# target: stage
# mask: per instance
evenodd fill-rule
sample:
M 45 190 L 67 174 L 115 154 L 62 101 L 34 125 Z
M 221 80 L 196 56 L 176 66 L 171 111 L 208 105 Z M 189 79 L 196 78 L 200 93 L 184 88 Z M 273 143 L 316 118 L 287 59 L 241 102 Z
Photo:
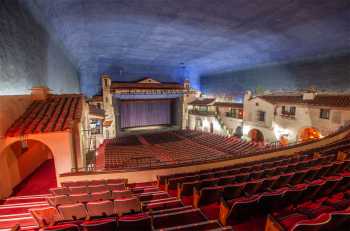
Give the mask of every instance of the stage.
M 173 131 L 178 130 L 181 128 L 177 125 L 155 125 L 153 126 L 145 126 L 141 127 L 127 128 L 120 130 L 119 135 L 122 136 L 134 135 L 141 134 L 157 133 L 158 132 Z

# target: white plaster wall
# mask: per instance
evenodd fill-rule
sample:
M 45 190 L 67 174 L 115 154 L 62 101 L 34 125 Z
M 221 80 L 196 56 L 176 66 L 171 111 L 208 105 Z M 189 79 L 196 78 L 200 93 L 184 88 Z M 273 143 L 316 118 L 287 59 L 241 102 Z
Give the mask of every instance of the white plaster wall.
M 226 112 L 229 112 L 230 110 L 230 108 L 228 107 L 219 107 L 218 110 L 220 118 L 221 118 L 225 125 L 228 129 L 232 129 L 234 135 L 237 127 L 242 127 L 242 125 L 243 119 L 238 119 L 226 116 Z
M 214 129 L 213 133 L 217 134 L 226 135 L 220 124 L 215 116 L 201 116 L 189 114 L 189 127 L 191 130 L 195 130 L 196 119 L 198 118 L 202 120 L 202 128 L 198 130 L 200 130 L 206 132 L 210 132 L 210 123 L 213 123 L 213 127 Z
M 274 106 L 266 101 L 259 98 L 255 98 L 248 100 L 246 97 L 244 101 L 243 124 L 243 134 L 244 138 L 249 140 L 248 133 L 249 135 L 250 130 L 255 129 L 259 129 L 263 134 L 265 143 L 270 143 L 276 141 L 272 126 L 274 118 Z M 265 122 L 261 122 L 257 121 L 257 112 L 261 110 L 266 112 L 265 117 Z

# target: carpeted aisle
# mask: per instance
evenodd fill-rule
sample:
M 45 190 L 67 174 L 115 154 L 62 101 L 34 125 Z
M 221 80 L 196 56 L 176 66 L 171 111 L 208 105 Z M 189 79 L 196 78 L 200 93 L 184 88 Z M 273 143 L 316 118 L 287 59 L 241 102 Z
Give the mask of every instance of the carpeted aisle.
M 53 187 L 57 187 L 57 183 L 56 179 L 54 161 L 55 160 L 51 159 L 46 161 L 41 165 L 28 177 L 17 186 L 15 187 L 14 191 L 13 196 L 21 196 L 42 194 L 46 194 L 48 193 L 48 189 Z

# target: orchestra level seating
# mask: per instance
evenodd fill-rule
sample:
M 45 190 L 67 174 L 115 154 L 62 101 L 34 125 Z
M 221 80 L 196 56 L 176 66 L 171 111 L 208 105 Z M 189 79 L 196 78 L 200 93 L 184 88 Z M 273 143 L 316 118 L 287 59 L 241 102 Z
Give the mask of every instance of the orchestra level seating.
M 103 158 L 102 161 L 98 159 L 97 162 L 102 162 L 102 169 L 118 169 L 141 168 L 154 168 L 168 166 L 174 166 L 215 161 L 216 160 L 239 158 L 249 155 L 255 151 L 267 149 L 266 147 L 250 142 L 245 141 L 235 137 L 229 137 L 207 133 L 185 130 L 168 132 L 144 135 L 124 137 L 105 141 L 99 149 L 99 153 L 98 158 Z

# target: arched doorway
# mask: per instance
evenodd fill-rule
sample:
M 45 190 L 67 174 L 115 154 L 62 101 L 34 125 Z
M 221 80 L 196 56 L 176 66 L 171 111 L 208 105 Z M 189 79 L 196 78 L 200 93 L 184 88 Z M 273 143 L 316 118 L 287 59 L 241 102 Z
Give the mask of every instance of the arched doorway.
M 200 118 L 196 118 L 195 123 L 195 130 L 202 130 L 202 126 L 203 124 L 201 119 Z
M 48 193 L 49 188 L 57 186 L 55 168 L 53 157 L 53 153 L 47 145 L 39 141 L 33 140 L 21 140 L 13 143 L 6 147 L 1 154 L 2 160 L 7 168 L 3 171 L 7 172 L 8 177 L 7 181 L 14 194 L 18 196 L 37 194 L 43 194 Z
M 242 128 L 243 127 L 240 126 L 236 127 L 235 134 L 234 135 L 240 138 L 241 136 L 242 138 L 243 132 Z
M 304 142 L 316 139 L 320 139 L 322 135 L 321 134 L 317 129 L 310 127 L 302 129 L 299 133 L 298 139 L 302 142 Z
M 264 142 L 264 137 L 261 131 L 257 129 L 252 129 L 248 134 L 248 135 L 253 143 L 254 142 L 260 143 Z
M 289 142 L 287 136 L 285 135 L 281 135 L 279 140 L 279 144 L 282 146 L 287 146 Z

